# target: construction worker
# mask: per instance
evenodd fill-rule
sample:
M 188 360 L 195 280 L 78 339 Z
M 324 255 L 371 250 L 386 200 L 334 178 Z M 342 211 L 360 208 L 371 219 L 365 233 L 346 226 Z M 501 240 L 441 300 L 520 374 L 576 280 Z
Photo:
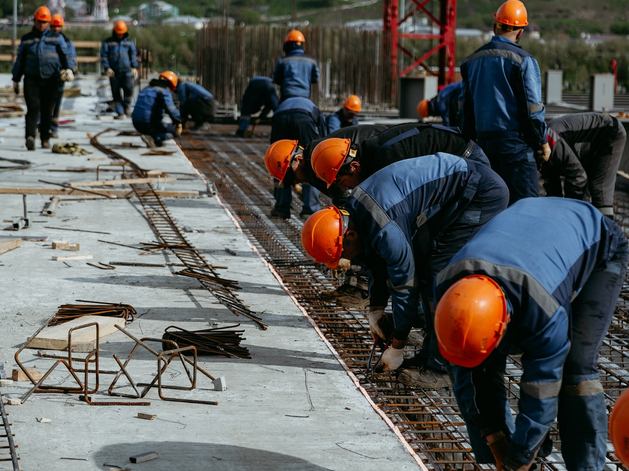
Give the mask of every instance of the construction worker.
M 421 309 L 426 313 L 426 330 L 431 331 L 430 306 L 432 299 L 431 288 L 434 277 L 449 260 L 484 224 L 507 206 L 508 192 L 505 184 L 489 165 L 445 153 L 438 153 L 391 163 L 365 180 L 353 190 L 343 210 L 331 206 L 316 213 L 303 225 L 302 243 L 306 252 L 318 262 L 334 269 L 341 257 L 349 260 L 361 254 L 368 260 L 374 282 L 370 290 L 369 327 L 374 338 L 388 338 L 381 327 L 386 318 L 385 311 L 390 295 L 393 308 L 393 335 L 391 344 L 382 355 L 381 364 L 384 370 L 396 370 L 403 364 L 403 350 L 412 327 L 417 325 Z M 427 334 L 422 349 L 425 353 L 417 358 L 418 363 L 400 373 L 398 379 L 405 384 L 431 389 L 446 387 L 449 383 L 444 361 L 438 351 L 437 341 L 431 343 L 431 336 Z M 313 151 L 313 167 L 317 157 Z
M 305 41 L 304 35 L 299 30 L 292 30 L 287 36 L 283 46 L 285 56 L 279 59 L 276 64 L 273 74 L 273 82 L 280 86 L 280 102 L 292 97 L 297 97 L 310 98 L 310 86 L 318 82 L 320 74 L 318 65 L 315 59 L 305 54 L 303 48 Z
M 181 135 L 183 126 L 180 115 L 173 101 L 171 92 L 176 90 L 179 78 L 171 71 L 165 71 L 156 79 L 151 80 L 149 86 L 143 89 L 138 96 L 132 115 L 132 121 L 135 128 L 141 135 L 142 139 L 148 147 L 162 146 L 164 141 Z M 164 113 L 168 114 L 173 124 L 163 124 Z
M 212 94 L 200 85 L 178 79 L 176 87 L 179 103 L 179 109 L 183 126 L 190 119 L 195 122 L 191 130 L 207 129 L 206 123 L 213 122 L 215 117 L 216 109 L 216 102 Z
M 459 108 L 459 97 L 463 86 L 463 82 L 455 82 L 443 88 L 436 96 L 429 100 L 425 99 L 419 102 L 417 109 L 418 114 L 423 118 L 434 117 L 441 117 L 443 126 L 459 128 L 457 115 Z
M 261 110 L 258 120 L 266 117 L 279 106 L 279 102 L 275 88 L 271 79 L 268 77 L 257 76 L 252 78 L 249 82 L 242 99 L 241 106 L 241 114 L 238 128 L 236 132 L 236 137 L 245 137 L 251 120 L 251 116 Z
M 65 22 L 61 14 L 54 14 L 51 19 L 50 26 L 51 31 L 60 35 L 65 40 L 68 51 L 72 61 L 74 62 L 75 66 L 73 73 L 77 73 L 77 58 L 75 46 L 70 38 L 69 38 L 62 32 L 64 27 Z M 51 128 L 51 138 L 58 138 L 59 118 L 65 85 L 66 81 L 59 81 L 57 99 L 54 107 Z
M 606 114 L 593 112 L 567 115 L 549 121 L 547 131 L 551 154 L 549 161 L 542 165 L 541 171 L 547 196 L 561 196 L 584 200 L 589 196 L 593 205 L 607 216 L 613 218 L 613 200 L 616 175 L 624 149 L 627 135 L 623 125 L 615 118 Z
M 591 205 L 580 200 L 552 198 L 524 198 L 488 222 L 452 259 L 435 280 L 436 309 L 435 329 L 442 354 L 451 364 L 455 395 L 470 436 L 477 463 L 495 463 L 504 471 L 529 471 L 535 457 L 550 454 L 548 435 L 554 420 L 558 420 L 562 454 L 568 471 L 602 470 L 605 466 L 607 447 L 607 425 L 606 402 L 597 367 L 599 350 L 610 324 L 629 260 L 629 246 L 621 228 Z M 519 386 L 518 413 L 514 423 L 504 383 L 507 356 L 512 350 L 521 353 L 522 374 Z
M 340 109 L 334 113 L 327 115 L 326 118 L 327 133 L 330 134 L 344 127 L 360 124 L 357 116 L 361 109 L 361 102 L 359 97 L 355 95 L 350 95 L 345 101 Z
M 305 147 L 314 139 L 325 136 L 325 125 L 323 116 L 317 106 L 307 98 L 293 97 L 282 102 L 276 110 L 273 117 L 270 141 L 272 143 L 283 139 L 294 140 L 298 142 L 300 146 Z M 292 187 L 288 185 L 281 185 L 279 180 L 275 179 L 274 191 L 276 203 L 270 214 L 271 216 L 286 219 L 290 218 L 292 199 Z M 302 194 L 303 206 L 299 218 L 306 219 L 320 208 L 319 191 L 308 184 L 302 184 Z
M 129 39 L 128 28 L 124 21 L 120 20 L 116 22 L 112 31 L 112 36 L 102 42 L 101 53 L 101 63 L 103 68 L 109 77 L 112 94 L 114 109 L 116 113 L 115 119 L 124 119 L 126 115 L 131 117 L 131 102 L 133 95 L 134 81 L 138 76 L 138 69 L 137 56 L 135 44 Z
M 609 424 L 609 430 L 610 438 L 615 449 L 615 453 L 622 463 L 629 467 L 629 390 L 625 389 L 615 402 L 611 414 Z
M 40 135 L 42 148 L 50 148 L 50 138 L 53 109 L 56 103 L 59 86 L 59 81 L 72 81 L 74 77 L 73 71 L 75 63 L 63 37 L 47 29 L 52 18 L 49 8 L 41 6 L 37 9 L 34 15 L 34 26 L 32 30 L 22 37 L 16 60 L 13 66 L 12 73 L 13 87 L 17 96 L 20 91 L 19 82 L 24 75 L 24 95 L 27 107 L 27 112 L 25 118 L 25 128 L 26 148 L 30 151 L 35 150 L 35 139 L 38 120 L 41 114 Z
M 474 139 L 489 157 L 492 167 L 507 183 L 510 193 L 510 203 L 529 196 L 539 196 L 537 161 L 547 161 L 550 156 L 550 150 L 546 136 L 545 110 L 541 95 L 541 76 L 537 61 L 517 44 L 528 22 L 524 4 L 518 0 L 507 0 L 494 15 L 494 35 L 491 41 L 463 60 L 461 65 L 463 106 L 462 131 Z

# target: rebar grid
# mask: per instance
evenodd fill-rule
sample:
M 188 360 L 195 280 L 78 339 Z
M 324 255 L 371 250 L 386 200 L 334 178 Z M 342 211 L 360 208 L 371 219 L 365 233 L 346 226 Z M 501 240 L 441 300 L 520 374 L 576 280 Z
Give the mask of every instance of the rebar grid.
M 475 463 L 464 424 L 451 391 L 447 389 L 436 391 L 413 390 L 398 383 L 393 375 L 386 373 L 367 375 L 367 360 L 373 341 L 370 334 L 364 309 L 348 309 L 319 300 L 319 292 L 339 286 L 330 271 L 313 263 L 301 248 L 300 239 L 301 221 L 294 217 L 288 220 L 269 219 L 266 215 L 274 203 L 270 180 L 263 162 L 263 155 L 268 144 L 260 139 L 235 142 L 212 134 L 211 139 L 201 140 L 188 137 L 183 139 L 184 152 L 198 170 L 216 185 L 221 199 L 239 219 L 243 230 L 260 252 L 279 274 L 291 293 L 302 305 L 373 400 L 396 425 L 409 444 L 421 458 L 429 470 L 473 470 L 494 469 L 494 465 L 480 465 Z M 626 388 L 629 381 L 628 315 L 629 287 L 624 287 L 612 325 L 601 349 L 601 378 L 610 410 L 621 389 Z M 506 384 L 509 399 L 515 413 L 519 394 L 519 381 L 522 366 L 518 357 L 512 357 L 507 365 Z M 556 448 L 550 456 L 541 461 L 538 470 L 566 470 L 559 449 L 561 443 L 555 426 L 551 432 Z M 629 225 L 629 197 L 620 193 L 616 207 L 619 220 L 627 233 Z M 605 470 L 627 470 L 609 450 Z M 297 200 L 293 206 L 293 213 L 299 213 Z
M 9 420 L 4 406 L 4 402 L 0 394 L 0 417 L 2 421 L 2 431 L 0 431 L 0 437 L 7 441 L 7 446 L 0 446 L 0 462 L 6 462 L 10 461 L 12 465 L 13 471 L 19 471 L 20 467 L 18 462 L 19 458 L 17 452 L 15 443 L 13 438 L 14 436 L 10 427 L 12 425 Z

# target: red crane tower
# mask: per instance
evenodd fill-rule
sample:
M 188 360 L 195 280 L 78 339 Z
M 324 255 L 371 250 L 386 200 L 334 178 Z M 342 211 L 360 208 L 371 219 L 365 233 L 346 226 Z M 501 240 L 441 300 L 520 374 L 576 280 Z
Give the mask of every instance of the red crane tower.
M 403 77 L 419 66 L 423 67 L 427 73 L 438 76 L 439 89 L 453 82 L 455 67 L 455 39 L 456 17 L 456 0 L 409 0 L 412 4 L 403 18 L 399 19 L 399 0 L 384 0 L 384 16 L 383 20 L 384 42 L 384 54 L 389 54 L 393 85 L 397 82 L 398 77 Z M 422 13 L 431 21 L 430 25 L 436 25 L 439 29 L 439 34 L 404 34 L 399 31 L 401 25 L 418 13 Z M 419 58 L 415 57 L 413 53 L 403 46 L 400 42 L 401 38 L 416 39 L 426 39 L 437 40 L 437 44 Z M 410 65 L 398 73 L 398 49 L 413 61 Z M 433 72 L 424 61 L 438 53 L 439 73 Z M 432 2 L 439 2 L 439 14 L 438 18 L 425 7 Z

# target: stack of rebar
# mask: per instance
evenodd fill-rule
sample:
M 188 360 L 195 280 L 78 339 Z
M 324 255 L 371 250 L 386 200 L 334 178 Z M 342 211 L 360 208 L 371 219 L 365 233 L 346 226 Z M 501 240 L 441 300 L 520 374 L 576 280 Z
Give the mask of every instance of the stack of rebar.
M 51 320 L 48 325 L 54 325 L 63 323 L 78 318 L 85 316 L 100 316 L 119 317 L 123 318 L 128 322 L 133 321 L 137 312 L 133 307 L 127 304 L 119 303 L 106 303 L 94 301 L 78 300 L 76 302 L 91 304 L 66 304 L 59 306 L 58 311 Z
M 162 339 L 176 342 L 179 347 L 195 346 L 197 350 L 197 355 L 219 355 L 229 357 L 235 357 L 247 359 L 251 358 L 250 354 L 247 348 L 240 346 L 240 342 L 246 338 L 242 337 L 243 330 L 227 330 L 232 328 L 239 327 L 240 323 L 232 326 L 206 329 L 193 331 L 189 331 L 176 326 L 170 326 L 166 328 Z M 173 347 L 167 343 L 163 343 L 162 348 L 167 351 Z

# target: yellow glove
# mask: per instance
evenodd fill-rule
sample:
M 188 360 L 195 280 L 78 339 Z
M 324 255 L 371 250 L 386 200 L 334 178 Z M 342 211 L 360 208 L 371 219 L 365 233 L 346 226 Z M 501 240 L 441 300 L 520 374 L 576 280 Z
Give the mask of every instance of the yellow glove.
M 114 77 L 115 75 L 115 73 L 113 69 L 109 68 L 106 71 L 107 75 L 110 77 Z
M 137 69 L 136 68 L 132 68 L 131 73 L 132 71 L 132 77 L 134 80 L 137 79 L 137 78 L 139 74 Z
M 337 266 L 336 270 L 339 271 L 345 271 L 350 269 L 351 267 L 351 261 L 347 259 L 343 258 L 341 258 Z
M 548 162 L 549 158 L 550 158 L 551 152 L 550 145 L 546 142 L 539 151 L 538 149 L 538 155 L 540 159 L 544 162 Z
M 175 134 L 176 136 L 180 136 L 182 133 L 183 127 L 181 123 L 179 123 L 178 125 L 177 123 L 175 130 Z
M 394 371 L 402 365 L 403 361 L 403 353 L 404 349 L 399 349 L 389 346 L 385 351 L 382 356 L 381 362 L 378 368 L 382 368 L 382 371 Z

